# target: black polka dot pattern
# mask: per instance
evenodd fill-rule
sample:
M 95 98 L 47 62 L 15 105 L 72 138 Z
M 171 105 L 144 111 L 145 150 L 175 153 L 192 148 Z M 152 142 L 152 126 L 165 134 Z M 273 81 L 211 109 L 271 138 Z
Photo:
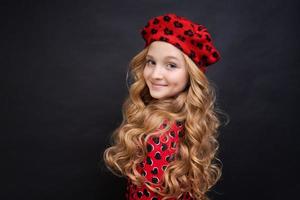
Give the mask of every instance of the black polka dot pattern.
M 153 145 L 148 143 L 147 146 L 147 152 L 151 152 L 153 149 Z
M 159 152 L 155 153 L 155 156 L 154 157 L 158 160 L 162 159 L 161 158 L 161 156 Z
M 179 131 L 178 134 L 178 135 L 181 139 L 184 135 L 183 131 Z
M 171 144 L 171 148 L 176 148 L 176 142 L 172 142 Z
M 161 147 L 162 152 L 163 151 L 166 151 L 168 149 L 168 145 L 164 143 L 163 143 Z
M 203 44 L 199 42 L 198 44 L 197 42 L 197 46 L 200 50 L 201 49 L 203 48 Z
M 153 21 L 153 23 L 154 25 L 159 23 L 159 21 L 156 17 Z
M 150 195 L 150 194 L 147 189 L 143 189 L 145 190 L 143 192 L 146 197 L 149 197 Z
M 167 28 L 165 28 L 164 31 L 165 34 L 168 35 L 173 35 L 173 31 Z
M 144 170 L 143 169 L 141 175 L 144 176 L 148 175 L 146 174 L 148 173 Z
M 157 184 L 159 180 L 157 177 L 152 177 L 152 183 L 153 183 Z
M 196 55 L 194 51 L 192 49 L 189 55 L 189 56 L 191 59 L 195 58 Z
M 140 199 L 141 198 L 143 194 L 140 190 L 139 192 L 138 190 L 137 195 Z
M 174 26 L 178 28 L 182 28 L 183 26 L 183 24 L 178 21 L 175 21 L 174 24 Z
M 181 35 L 178 35 L 177 38 L 183 42 L 185 42 L 185 37 Z
M 210 52 L 212 49 L 212 47 L 208 45 L 205 45 L 206 49 L 206 50 Z
M 217 52 L 213 52 L 213 57 L 218 58 L 219 54 Z
M 158 168 L 156 167 L 154 167 L 152 171 L 151 169 L 151 173 L 155 175 L 158 173 Z
M 192 37 L 194 35 L 193 31 L 189 29 L 189 30 L 184 31 L 184 34 L 190 37 Z
M 168 42 L 170 40 L 167 38 L 162 36 L 158 39 L 161 41 L 165 41 Z
M 146 141 L 147 154 L 145 158 L 137 167 L 137 169 L 146 180 L 144 184 L 140 186 L 137 186 L 131 183 L 130 179 L 128 177 L 128 189 L 127 200 L 134 200 L 139 199 L 144 200 L 155 199 L 160 200 L 163 198 L 159 194 L 148 189 L 146 185 L 147 184 L 151 185 L 158 190 L 161 190 L 162 177 L 169 164 L 175 160 L 177 155 L 178 145 L 180 144 L 180 140 L 184 139 L 184 128 L 183 123 L 179 121 L 175 121 L 174 123 L 170 125 L 170 129 L 164 132 L 160 135 L 152 136 Z M 159 129 L 165 128 L 168 124 L 168 120 L 165 120 Z M 189 197 L 184 197 L 185 200 L 192 199 Z M 169 200 L 176 200 L 175 198 Z
M 152 160 L 148 155 L 146 161 L 146 162 L 148 165 L 152 165 L 153 164 Z
M 155 29 L 151 29 L 151 33 L 154 34 L 158 33 L 157 32 L 157 30 Z
M 171 18 L 167 15 L 163 17 L 164 21 L 169 22 Z
M 152 139 L 153 141 L 156 145 L 160 144 L 159 138 L 157 137 L 153 137 Z
M 205 36 L 207 41 L 210 42 L 211 41 L 211 37 L 210 39 L 209 35 L 206 34 Z
M 183 51 L 183 49 L 179 43 L 175 43 L 175 46 L 182 51 Z

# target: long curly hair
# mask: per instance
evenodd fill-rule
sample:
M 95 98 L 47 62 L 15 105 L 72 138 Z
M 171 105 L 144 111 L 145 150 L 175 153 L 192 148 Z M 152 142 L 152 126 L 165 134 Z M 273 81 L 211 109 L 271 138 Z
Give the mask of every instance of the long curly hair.
M 219 179 L 221 175 L 222 167 L 220 160 L 216 156 L 218 150 L 219 144 L 217 140 L 218 132 L 218 128 L 221 124 L 217 113 L 223 113 L 215 105 L 216 97 L 215 90 L 213 86 L 203 73 L 187 55 L 183 53 L 184 58 L 189 76 L 189 80 L 186 88 L 176 96 L 166 99 L 158 100 L 151 97 L 143 75 L 143 70 L 146 63 L 146 57 L 149 45 L 136 55 L 130 62 L 130 72 L 133 78 L 133 82 L 130 86 L 129 90 L 129 94 L 126 98 L 122 108 L 123 120 L 119 127 L 114 131 L 111 137 L 111 146 L 104 151 L 103 158 L 107 167 L 113 174 L 130 178 L 133 183 L 139 186 L 145 181 L 148 188 L 153 191 L 163 196 L 163 199 L 174 198 L 180 198 L 183 193 L 188 192 L 194 199 L 201 200 L 205 200 L 209 199 L 207 193 L 210 189 Z M 180 143 L 178 152 L 174 161 L 170 162 L 162 178 L 161 190 L 154 184 L 147 182 L 143 176 L 138 172 L 137 167 L 144 159 L 147 153 L 146 146 L 146 142 L 148 138 L 156 134 L 161 134 L 164 130 L 168 130 L 171 126 L 167 126 L 161 131 L 156 131 L 158 127 L 164 119 L 168 119 L 169 125 L 177 121 L 183 122 L 185 135 L 184 140 Z

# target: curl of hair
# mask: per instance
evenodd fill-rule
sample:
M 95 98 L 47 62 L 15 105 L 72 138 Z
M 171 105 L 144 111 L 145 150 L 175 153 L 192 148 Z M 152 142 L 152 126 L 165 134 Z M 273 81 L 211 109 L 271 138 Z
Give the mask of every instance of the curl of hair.
M 131 179 L 132 183 L 140 186 L 144 181 L 149 189 L 163 196 L 163 199 L 174 198 L 179 198 L 183 193 L 188 192 L 194 199 L 201 200 L 208 200 L 207 193 L 210 189 L 219 179 L 221 175 L 221 162 L 216 156 L 218 150 L 219 144 L 217 140 L 217 132 L 218 128 L 221 124 L 217 113 L 223 114 L 222 111 L 215 107 L 216 96 L 214 88 L 203 73 L 187 55 L 183 54 L 189 75 L 189 82 L 185 90 L 176 96 L 168 99 L 158 100 L 151 97 L 147 86 L 143 77 L 143 69 L 146 63 L 145 58 L 148 51 L 148 46 L 130 60 L 130 71 L 134 80 L 129 89 L 129 95 L 126 99 L 122 108 L 123 120 L 121 124 L 113 133 L 111 139 L 111 146 L 104 151 L 103 158 L 108 169 L 117 176 L 125 176 Z M 169 164 L 162 178 L 161 190 L 157 189 L 157 185 L 149 182 L 138 172 L 137 167 L 143 160 L 147 154 L 145 141 L 150 137 L 169 129 L 170 125 L 158 131 L 157 129 L 164 119 L 168 119 L 169 124 L 173 123 L 177 120 L 184 122 L 184 128 L 185 135 L 180 144 L 176 159 Z

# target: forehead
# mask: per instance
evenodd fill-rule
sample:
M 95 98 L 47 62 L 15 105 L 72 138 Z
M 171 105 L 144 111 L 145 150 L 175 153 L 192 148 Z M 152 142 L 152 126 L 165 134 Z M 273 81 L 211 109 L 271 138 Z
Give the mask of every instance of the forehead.
M 164 59 L 166 58 L 175 59 L 179 61 L 183 61 L 184 59 L 181 51 L 177 48 L 171 44 L 166 42 L 160 41 L 155 41 L 150 44 L 147 55 L 149 57 L 153 57 L 159 59 Z

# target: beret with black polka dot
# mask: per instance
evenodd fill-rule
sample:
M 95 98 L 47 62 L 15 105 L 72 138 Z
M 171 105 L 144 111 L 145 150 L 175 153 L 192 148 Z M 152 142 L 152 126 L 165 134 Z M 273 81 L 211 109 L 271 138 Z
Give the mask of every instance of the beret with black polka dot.
M 152 18 L 147 23 L 140 31 L 141 34 L 146 43 L 145 44 L 145 48 L 149 45 L 154 41 L 162 41 L 167 42 L 173 45 L 190 57 L 199 68 L 202 72 L 206 72 L 208 66 L 217 62 L 220 58 L 220 54 L 214 45 L 211 36 L 206 27 L 202 25 L 195 23 L 184 17 L 178 16 L 172 13 L 167 14 L 163 15 Z

